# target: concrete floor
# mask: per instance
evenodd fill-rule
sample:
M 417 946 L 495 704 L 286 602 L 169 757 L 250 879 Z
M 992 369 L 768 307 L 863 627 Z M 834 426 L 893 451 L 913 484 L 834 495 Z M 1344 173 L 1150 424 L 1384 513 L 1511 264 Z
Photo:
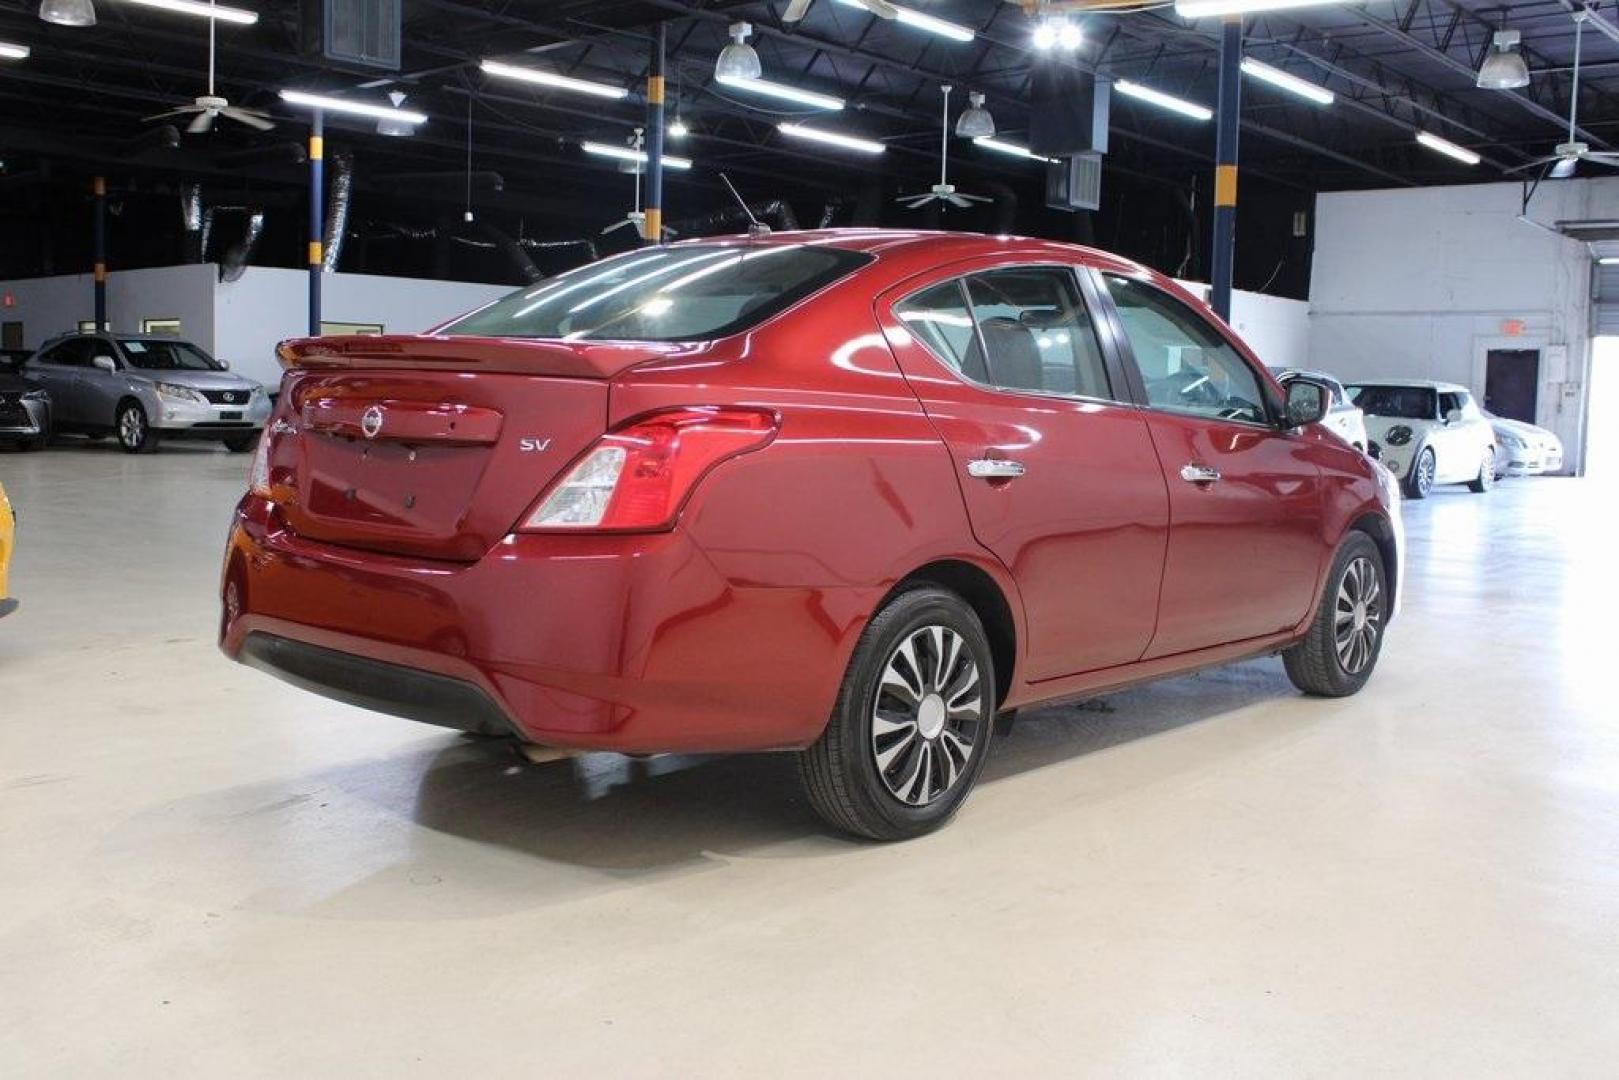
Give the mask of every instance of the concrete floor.
M 1619 1050 L 1619 726 L 1611 695 L 1614 530 L 1596 489 L 1576 480 L 1515 481 L 1482 498 L 1451 488 L 1407 509 L 1413 551 L 1407 609 L 1366 692 L 1342 703 L 1300 699 L 1272 659 L 1038 713 L 1000 745 L 967 809 L 944 833 L 899 847 L 856 844 L 825 834 L 809 814 L 784 757 L 633 762 L 606 754 L 538 769 L 431 728 L 346 709 L 226 662 L 214 650 L 216 568 L 228 511 L 244 482 L 248 460 L 194 447 L 142 458 L 72 443 L 39 455 L 0 454 L 0 475 L 22 515 L 14 588 L 24 604 L 0 629 L 0 1075 L 742 1075 L 909 1074 L 1613 1076 Z

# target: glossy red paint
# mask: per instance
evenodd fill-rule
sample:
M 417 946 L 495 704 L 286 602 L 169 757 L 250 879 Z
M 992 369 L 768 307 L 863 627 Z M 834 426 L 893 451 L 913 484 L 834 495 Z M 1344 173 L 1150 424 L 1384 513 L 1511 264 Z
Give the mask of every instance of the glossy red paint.
M 960 380 L 908 334 L 891 305 L 920 286 L 975 269 L 1031 263 L 1126 272 L 1191 301 L 1169 280 L 1100 252 L 1042 241 L 951 234 L 844 230 L 733 240 L 737 245 L 818 242 L 870 252 L 873 261 L 748 332 L 696 345 L 588 344 L 426 335 L 305 340 L 282 348 L 288 374 L 265 443 L 270 495 L 249 494 L 239 505 L 226 552 L 221 648 L 237 657 L 250 634 L 263 633 L 459 680 L 486 693 L 522 735 L 539 743 L 636 751 L 801 748 L 822 732 L 861 629 L 900 580 L 936 569 L 977 580 L 1002 606 L 984 619 L 1005 625 L 998 678 L 1007 708 L 1110 687 L 1275 649 L 1303 633 L 1335 547 L 1356 521 L 1385 515 L 1371 462 L 1322 430 L 1284 431 L 1156 412 L 1131 401 L 1090 401 L 996 391 Z M 518 532 L 526 512 L 606 431 L 661 409 L 739 406 L 773 413 L 780 426 L 767 445 L 720 462 L 694 486 L 672 529 L 631 534 Z M 993 482 L 966 477 L 966 460 L 1014 454 L 1029 467 L 1023 478 Z M 1188 459 L 1219 468 L 1226 481 L 1209 491 L 1172 475 Z M 354 434 L 376 402 L 388 403 L 379 432 Z

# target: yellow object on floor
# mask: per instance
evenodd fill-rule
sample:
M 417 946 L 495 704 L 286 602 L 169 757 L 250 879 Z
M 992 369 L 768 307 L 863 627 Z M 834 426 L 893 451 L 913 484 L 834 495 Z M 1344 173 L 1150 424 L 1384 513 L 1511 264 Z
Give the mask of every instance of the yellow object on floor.
M 15 517 L 2 485 L 0 485 L 0 617 L 8 614 L 17 607 L 17 601 L 9 599 L 8 584 L 8 569 L 14 544 L 15 528 Z

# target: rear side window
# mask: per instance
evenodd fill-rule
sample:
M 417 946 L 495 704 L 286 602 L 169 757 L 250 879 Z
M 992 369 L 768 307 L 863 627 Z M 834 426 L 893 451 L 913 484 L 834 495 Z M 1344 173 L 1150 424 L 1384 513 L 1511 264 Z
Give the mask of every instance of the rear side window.
M 1222 419 L 1268 424 L 1269 417 L 1258 377 L 1248 364 L 1212 325 L 1179 300 L 1144 282 L 1112 274 L 1103 274 L 1144 382 L 1150 406 Z
M 895 314 L 938 357 L 969 380 L 995 388 L 1107 399 L 1111 392 L 1097 339 L 1070 270 L 1058 267 L 994 270 L 931 287 L 895 304 Z
M 770 244 L 762 245 L 699 245 L 649 248 L 578 268 L 510 295 L 439 329 L 444 334 L 577 340 L 691 341 L 722 337 L 748 329 L 870 261 L 868 255 L 815 244 Z
M 101 342 L 90 338 L 71 338 L 47 350 L 41 354 L 39 361 L 50 364 L 83 367 L 91 366 L 92 355 Z M 102 346 L 102 350 L 110 354 L 111 348 Z

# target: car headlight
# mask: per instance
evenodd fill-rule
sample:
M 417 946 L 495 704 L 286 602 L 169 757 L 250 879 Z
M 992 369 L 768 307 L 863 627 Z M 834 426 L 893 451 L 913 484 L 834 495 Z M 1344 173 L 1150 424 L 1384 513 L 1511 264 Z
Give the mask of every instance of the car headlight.
M 1390 428 L 1385 435 L 1385 441 L 1388 445 L 1397 446 L 1403 446 L 1410 442 L 1413 432 L 1411 427 L 1404 425 L 1397 425 Z
M 1499 441 L 1505 446 L 1516 449 L 1522 449 L 1526 448 L 1526 442 L 1522 439 L 1512 434 L 1507 433 L 1503 433 L 1498 436 Z
M 189 387 L 181 385 L 159 382 L 154 385 L 158 396 L 172 400 L 206 404 L 206 399 L 203 395 Z

